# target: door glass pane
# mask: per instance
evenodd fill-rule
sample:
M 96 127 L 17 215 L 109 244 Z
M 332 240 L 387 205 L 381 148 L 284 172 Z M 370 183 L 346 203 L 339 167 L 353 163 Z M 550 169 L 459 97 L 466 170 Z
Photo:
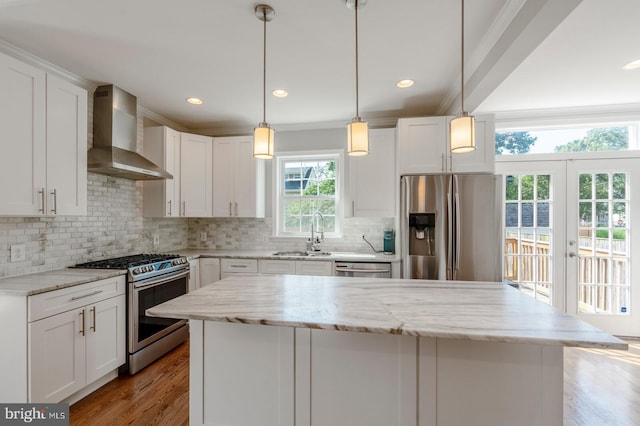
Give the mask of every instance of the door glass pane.
M 579 229 L 578 296 L 579 300 L 578 307 L 580 313 L 587 313 L 613 315 L 628 315 L 630 311 L 630 297 L 629 268 L 630 256 L 628 230 L 626 221 L 629 203 L 624 197 L 629 193 L 627 186 L 628 178 L 626 173 L 593 173 L 595 174 L 580 174 Z M 592 182 L 594 191 L 588 190 Z M 586 196 L 590 194 L 595 195 L 590 199 Z
M 510 175 L 505 178 L 505 278 L 517 282 L 523 292 L 546 303 L 552 304 L 552 255 L 551 251 L 552 237 L 551 219 L 553 207 L 551 197 L 551 176 L 542 174 L 538 175 Z

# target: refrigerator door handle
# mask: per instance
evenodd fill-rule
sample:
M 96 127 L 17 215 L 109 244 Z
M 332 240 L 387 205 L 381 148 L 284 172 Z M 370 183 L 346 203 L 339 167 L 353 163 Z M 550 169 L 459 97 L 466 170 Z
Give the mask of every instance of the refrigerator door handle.
M 447 269 L 447 280 L 451 280 L 454 279 L 454 265 L 453 260 L 454 252 L 453 221 L 453 201 L 452 197 L 453 191 L 453 183 L 450 179 L 450 184 L 447 193 L 447 209 L 448 225 L 446 230 L 447 234 L 447 261 L 446 265 Z
M 460 241 L 461 231 L 461 221 L 460 204 L 458 188 L 458 177 L 454 175 L 453 179 L 454 185 L 453 184 L 454 198 L 455 224 L 455 236 L 454 240 L 455 248 L 455 254 L 453 271 L 454 279 L 457 271 L 459 270 L 460 251 L 461 247 Z

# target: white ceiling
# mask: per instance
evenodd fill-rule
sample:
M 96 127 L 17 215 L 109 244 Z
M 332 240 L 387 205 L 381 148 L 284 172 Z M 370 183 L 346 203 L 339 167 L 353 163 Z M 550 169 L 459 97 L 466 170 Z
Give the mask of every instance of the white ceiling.
M 95 84 L 115 84 L 137 96 L 140 105 L 190 130 L 213 134 L 247 134 L 262 118 L 262 23 L 253 15 L 256 2 L 245 0 L 222 1 L 208 0 L 0 0 L 0 50 L 30 53 Z M 640 57 L 640 25 L 633 21 L 640 15 L 640 0 L 466 0 L 466 109 L 486 112 L 640 102 L 640 71 L 620 71 L 623 64 Z M 359 12 L 360 40 L 360 115 L 374 125 L 392 124 L 396 117 L 456 113 L 459 109 L 460 63 L 460 2 L 455 0 L 370 0 Z M 277 129 L 320 127 L 349 122 L 355 115 L 354 12 L 341 0 L 266 0 L 275 10 L 275 19 L 267 24 L 267 91 L 280 87 L 289 91 L 288 98 L 267 97 L 267 121 Z M 405 77 L 417 81 L 412 88 L 400 90 L 394 84 Z M 202 106 L 191 106 L 184 101 L 189 95 L 205 99 Z

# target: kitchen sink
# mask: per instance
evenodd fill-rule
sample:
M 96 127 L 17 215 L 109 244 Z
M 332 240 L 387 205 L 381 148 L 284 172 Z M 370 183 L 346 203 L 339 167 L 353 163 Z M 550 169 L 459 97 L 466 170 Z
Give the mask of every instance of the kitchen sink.
M 317 252 L 295 251 L 281 251 L 272 254 L 276 256 L 291 257 L 303 257 L 324 256 L 328 256 L 332 254 L 328 252 L 320 252 L 322 251 Z

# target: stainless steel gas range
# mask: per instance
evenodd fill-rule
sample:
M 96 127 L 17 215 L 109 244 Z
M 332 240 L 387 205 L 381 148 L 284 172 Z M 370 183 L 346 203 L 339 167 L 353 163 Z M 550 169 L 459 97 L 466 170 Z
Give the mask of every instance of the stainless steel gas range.
M 147 309 L 187 293 L 188 289 L 189 265 L 186 257 L 172 254 L 139 254 L 135 255 L 90 262 L 76 265 L 75 268 L 109 269 L 118 269 L 127 270 L 127 363 L 125 367 L 129 374 L 134 374 L 186 340 L 188 336 L 187 321 L 167 318 L 150 317 L 145 314 Z

